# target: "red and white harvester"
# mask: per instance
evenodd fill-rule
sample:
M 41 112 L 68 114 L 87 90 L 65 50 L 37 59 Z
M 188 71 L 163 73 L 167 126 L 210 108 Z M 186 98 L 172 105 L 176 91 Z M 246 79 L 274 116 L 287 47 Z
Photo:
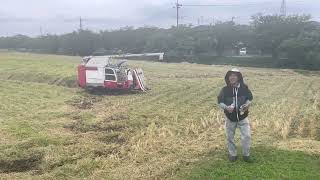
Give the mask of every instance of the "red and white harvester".
M 124 61 L 125 58 L 136 57 L 155 56 L 159 57 L 159 61 L 163 60 L 164 53 L 146 53 L 144 54 L 130 54 L 118 55 L 98 56 L 94 56 L 84 57 L 82 63 L 78 67 L 78 83 L 80 87 L 88 89 L 101 88 L 108 90 L 136 90 L 146 92 L 148 89 L 145 78 L 142 69 L 131 69 L 126 66 L 126 61 Z

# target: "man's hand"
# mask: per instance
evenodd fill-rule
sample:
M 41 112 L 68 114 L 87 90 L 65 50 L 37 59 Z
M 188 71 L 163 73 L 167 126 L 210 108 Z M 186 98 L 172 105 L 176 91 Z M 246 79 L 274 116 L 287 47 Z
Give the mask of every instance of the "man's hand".
M 232 113 L 234 111 L 234 107 L 228 106 L 227 105 L 226 110 L 230 113 Z
M 248 111 L 250 105 L 249 104 L 245 104 L 241 106 L 242 111 L 244 112 Z

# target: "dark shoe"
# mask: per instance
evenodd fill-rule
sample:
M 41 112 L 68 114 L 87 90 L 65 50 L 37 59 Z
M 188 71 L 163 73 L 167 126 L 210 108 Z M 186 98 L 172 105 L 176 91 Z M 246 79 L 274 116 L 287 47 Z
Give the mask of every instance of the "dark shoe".
M 229 155 L 229 161 L 231 162 L 235 162 L 236 161 L 238 157 L 237 156 L 233 156 Z
M 250 156 L 243 156 L 243 160 L 248 163 L 251 163 L 252 162 L 250 158 Z

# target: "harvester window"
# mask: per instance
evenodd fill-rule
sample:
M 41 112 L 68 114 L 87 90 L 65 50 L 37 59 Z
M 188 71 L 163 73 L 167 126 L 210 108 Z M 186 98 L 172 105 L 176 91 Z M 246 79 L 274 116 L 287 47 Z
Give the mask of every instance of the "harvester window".
M 106 75 L 106 80 L 113 81 L 117 80 L 116 79 L 115 75 Z
M 110 81 L 116 81 L 116 75 L 114 70 L 110 68 L 106 68 L 105 71 L 105 80 Z
M 114 70 L 112 69 L 105 69 L 105 74 L 114 74 Z

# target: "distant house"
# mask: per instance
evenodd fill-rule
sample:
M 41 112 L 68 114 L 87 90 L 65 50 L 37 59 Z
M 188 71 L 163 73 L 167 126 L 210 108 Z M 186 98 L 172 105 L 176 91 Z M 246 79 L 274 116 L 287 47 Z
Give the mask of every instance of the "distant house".
M 239 53 L 239 55 L 243 56 L 247 55 L 247 51 L 246 47 L 242 47 L 244 48 L 240 48 Z

